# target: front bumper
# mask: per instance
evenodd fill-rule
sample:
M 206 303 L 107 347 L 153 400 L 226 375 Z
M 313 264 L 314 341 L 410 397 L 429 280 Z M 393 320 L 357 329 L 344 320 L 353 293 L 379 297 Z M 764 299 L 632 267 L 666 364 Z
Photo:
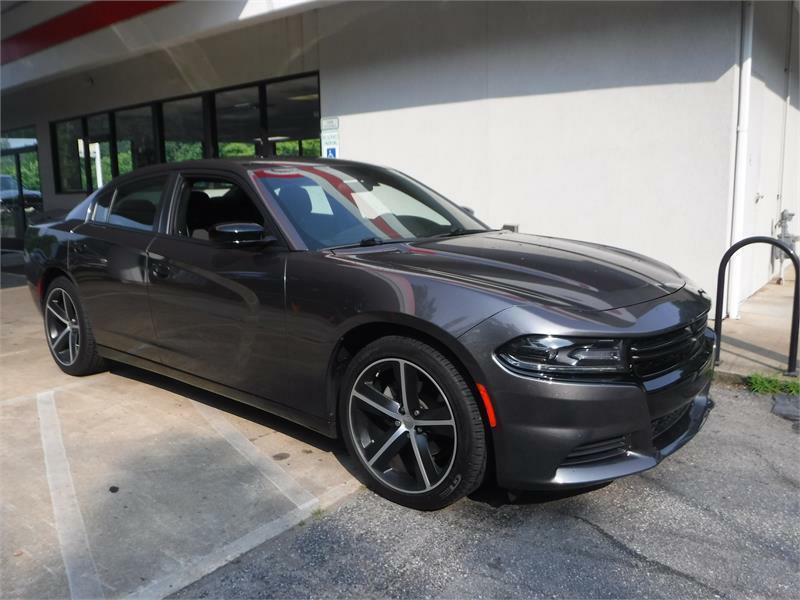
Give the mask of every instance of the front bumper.
M 703 425 L 713 405 L 709 392 L 713 371 L 713 356 L 710 355 L 701 368 L 664 388 L 650 391 L 643 386 L 631 384 L 606 384 L 545 382 L 524 378 L 505 372 L 514 382 L 494 396 L 498 427 L 494 433 L 494 443 L 497 479 L 500 485 L 512 489 L 548 489 L 558 487 L 580 487 L 605 482 L 650 469 L 691 440 Z M 653 431 L 660 424 L 667 428 Z
M 696 357 L 693 361 L 657 378 L 646 381 L 614 382 L 550 381 L 519 375 L 509 370 L 496 358 L 485 365 L 483 374 L 493 402 L 498 424 L 492 431 L 497 484 L 510 489 L 533 490 L 590 486 L 650 469 L 683 446 L 698 433 L 713 406 L 709 391 L 713 375 L 713 332 L 706 330 L 705 335 L 709 343 L 708 351 Z M 494 337 L 485 330 L 480 335 L 481 340 Z

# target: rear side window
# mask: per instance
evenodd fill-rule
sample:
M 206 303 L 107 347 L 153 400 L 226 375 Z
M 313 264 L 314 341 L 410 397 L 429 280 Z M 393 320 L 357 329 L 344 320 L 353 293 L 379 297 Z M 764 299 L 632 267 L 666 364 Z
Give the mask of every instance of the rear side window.
M 109 224 L 146 231 L 154 231 L 157 218 L 167 182 L 167 176 L 138 181 L 119 187 L 111 203 L 107 221 Z M 95 217 L 97 217 L 98 204 L 95 211 Z
M 115 188 L 108 188 L 99 194 L 93 208 L 93 211 L 90 217 L 92 221 L 104 223 L 107 221 L 109 209 L 114 196 Z
M 76 220 L 84 221 L 88 218 L 90 209 L 95 198 L 99 192 L 95 191 L 73 208 L 67 215 L 65 221 Z

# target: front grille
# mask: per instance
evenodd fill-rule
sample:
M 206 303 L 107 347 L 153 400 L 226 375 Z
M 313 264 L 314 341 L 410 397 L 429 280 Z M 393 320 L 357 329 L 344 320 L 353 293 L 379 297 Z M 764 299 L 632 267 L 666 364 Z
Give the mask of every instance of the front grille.
M 571 466 L 602 461 L 618 457 L 624 455 L 629 448 L 629 441 L 627 436 L 623 435 L 608 439 L 585 444 L 577 447 L 566 457 L 561 466 Z
M 634 339 L 630 346 L 630 360 L 634 374 L 641 378 L 650 378 L 655 377 L 691 360 L 700 354 L 711 350 L 705 336 L 705 331 L 707 324 L 707 315 L 703 316 L 685 327 L 663 334 L 648 338 Z
M 671 429 L 686 413 L 690 409 L 691 403 L 684 405 L 673 411 L 651 421 L 652 437 L 654 440 L 664 433 Z

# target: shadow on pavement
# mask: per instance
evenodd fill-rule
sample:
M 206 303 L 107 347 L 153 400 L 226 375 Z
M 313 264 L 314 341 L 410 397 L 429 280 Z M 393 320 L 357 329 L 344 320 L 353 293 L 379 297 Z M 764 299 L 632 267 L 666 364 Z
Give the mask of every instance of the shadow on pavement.
M 345 447 L 340 441 L 330 438 L 268 412 L 185 383 L 158 374 L 121 363 L 112 362 L 110 373 L 163 389 L 239 417 L 267 427 L 324 451 L 333 453 L 349 471 L 349 461 Z

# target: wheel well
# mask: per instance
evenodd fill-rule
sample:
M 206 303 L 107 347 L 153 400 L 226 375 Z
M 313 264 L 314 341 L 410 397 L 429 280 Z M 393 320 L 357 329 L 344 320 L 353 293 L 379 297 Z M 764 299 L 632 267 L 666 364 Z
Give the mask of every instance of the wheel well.
M 480 411 L 486 432 L 488 456 L 487 461 L 487 477 L 493 477 L 494 458 L 492 432 L 488 424 L 488 419 L 476 385 L 475 377 L 452 349 L 435 337 L 425 332 L 410 326 L 391 323 L 370 323 L 356 327 L 345 334 L 340 340 L 332 359 L 329 379 L 329 391 L 332 409 L 332 415 L 336 423 L 336 434 L 341 437 L 341 425 L 338 418 L 338 402 L 341 383 L 348 364 L 357 352 L 369 344 L 383 337 L 397 335 L 413 338 L 428 344 L 443 354 L 457 368 L 472 390 Z
M 54 279 L 60 276 L 70 278 L 67 272 L 60 268 L 56 267 L 50 267 L 44 271 L 39 280 L 38 288 L 39 298 L 39 302 L 43 304 L 47 290 Z
M 336 383 L 337 394 L 341 378 L 350 360 L 363 348 L 369 344 L 381 338 L 395 335 L 413 338 L 426 343 L 444 354 L 460 371 L 472 388 L 476 387 L 474 378 L 463 362 L 450 348 L 435 337 L 418 329 L 409 326 L 390 323 L 372 323 L 359 326 L 349 331 L 342 337 L 334 354 L 333 367 L 333 375 L 339 379 Z

